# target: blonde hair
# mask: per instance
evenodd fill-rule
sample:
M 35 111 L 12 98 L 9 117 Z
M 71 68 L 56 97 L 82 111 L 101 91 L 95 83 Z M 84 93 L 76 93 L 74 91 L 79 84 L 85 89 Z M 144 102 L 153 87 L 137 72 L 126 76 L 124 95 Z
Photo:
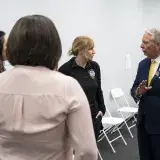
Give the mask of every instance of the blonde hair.
M 79 36 L 75 38 L 72 44 L 72 48 L 71 48 L 68 53 L 71 57 L 71 55 L 76 56 L 80 53 L 78 52 L 82 52 L 86 50 L 92 49 L 94 47 L 94 43 L 92 39 L 86 36 Z

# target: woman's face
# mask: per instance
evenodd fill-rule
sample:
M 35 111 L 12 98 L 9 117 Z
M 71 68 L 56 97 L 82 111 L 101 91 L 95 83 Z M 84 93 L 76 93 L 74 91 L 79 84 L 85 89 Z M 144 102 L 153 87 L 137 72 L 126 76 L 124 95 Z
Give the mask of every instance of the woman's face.
M 94 48 L 92 48 L 90 49 L 85 52 L 85 56 L 87 59 L 88 60 L 92 60 L 94 56 L 95 53 Z
M 2 54 L 4 62 L 6 59 L 7 61 L 6 52 L 6 48 L 7 38 L 8 37 L 4 36 L 3 43 L 3 47 Z

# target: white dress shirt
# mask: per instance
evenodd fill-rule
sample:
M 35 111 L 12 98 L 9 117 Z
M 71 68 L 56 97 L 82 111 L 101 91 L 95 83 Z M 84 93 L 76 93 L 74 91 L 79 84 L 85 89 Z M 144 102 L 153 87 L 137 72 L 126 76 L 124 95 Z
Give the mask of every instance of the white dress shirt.
M 154 59 L 156 63 L 154 69 L 154 71 L 153 76 L 155 75 L 160 63 L 160 56 L 158 57 L 155 59 Z M 152 61 L 153 61 L 153 60 L 152 59 Z M 152 78 L 153 78 L 153 77 L 152 77 Z

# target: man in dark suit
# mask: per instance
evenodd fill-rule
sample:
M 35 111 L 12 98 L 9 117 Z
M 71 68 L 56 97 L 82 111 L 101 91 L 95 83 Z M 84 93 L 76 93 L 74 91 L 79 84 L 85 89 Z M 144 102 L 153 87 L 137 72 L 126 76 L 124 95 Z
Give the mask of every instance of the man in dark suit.
M 141 48 L 147 58 L 143 59 L 139 64 L 137 74 L 133 85 L 131 90 L 131 94 L 135 101 L 139 101 L 139 109 L 137 117 L 137 129 L 138 141 L 140 160 L 160 160 L 160 29 L 157 29 L 153 28 L 151 29 L 145 30 L 142 40 Z

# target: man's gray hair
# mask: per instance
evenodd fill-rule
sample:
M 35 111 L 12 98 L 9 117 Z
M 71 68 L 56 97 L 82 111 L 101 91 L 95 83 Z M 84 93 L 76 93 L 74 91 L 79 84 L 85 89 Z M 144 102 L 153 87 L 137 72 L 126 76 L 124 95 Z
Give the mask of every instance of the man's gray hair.
M 145 34 L 149 34 L 152 35 L 152 40 L 156 43 L 160 44 L 160 29 L 156 28 L 153 28 L 149 29 L 145 29 Z

